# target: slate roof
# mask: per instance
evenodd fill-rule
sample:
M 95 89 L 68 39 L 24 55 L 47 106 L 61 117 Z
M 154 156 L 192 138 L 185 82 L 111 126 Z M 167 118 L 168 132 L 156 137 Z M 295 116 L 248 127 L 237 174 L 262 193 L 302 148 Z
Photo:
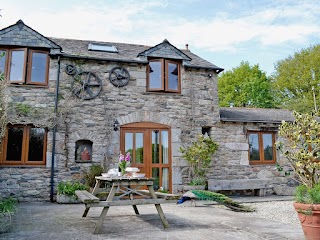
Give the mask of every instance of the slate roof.
M 274 123 L 279 124 L 284 120 L 289 122 L 293 122 L 294 118 L 291 111 L 283 109 L 273 109 L 251 108 L 243 108 L 232 107 L 228 108 L 220 108 L 220 120 L 226 122 L 237 122 L 260 123 Z
M 0 30 L 0 44 L 3 45 L 10 46 L 33 47 L 38 47 L 52 49 L 60 50 L 61 48 L 60 46 L 56 44 L 52 41 L 33 29 L 26 25 L 24 23 L 21 19 L 18 22 L 12 25 L 7 27 Z
M 105 60 L 125 62 L 148 63 L 147 59 L 143 56 L 142 58 L 138 57 L 139 54 L 145 52 L 154 46 L 147 46 L 143 45 L 122 43 L 107 42 L 84 40 L 66 39 L 50 37 L 50 39 L 58 45 L 62 47 L 63 51 L 63 56 L 68 57 L 89 59 L 100 60 Z M 184 61 L 183 66 L 191 68 L 201 68 L 215 71 L 218 73 L 224 70 L 194 54 L 188 50 L 184 49 L 176 49 L 180 51 L 190 59 L 190 61 Z M 97 51 L 88 51 L 88 43 L 106 44 L 115 46 L 118 49 L 118 53 Z

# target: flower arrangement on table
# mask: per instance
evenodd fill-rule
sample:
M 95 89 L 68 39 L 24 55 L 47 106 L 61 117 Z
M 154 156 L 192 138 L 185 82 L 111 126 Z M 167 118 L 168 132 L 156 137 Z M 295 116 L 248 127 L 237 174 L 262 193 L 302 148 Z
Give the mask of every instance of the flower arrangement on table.
M 127 168 L 130 164 L 131 156 L 130 157 L 130 152 L 127 152 L 125 157 L 120 151 L 119 160 L 119 168 L 121 169 L 121 173 L 122 177 L 125 173 L 126 166 Z

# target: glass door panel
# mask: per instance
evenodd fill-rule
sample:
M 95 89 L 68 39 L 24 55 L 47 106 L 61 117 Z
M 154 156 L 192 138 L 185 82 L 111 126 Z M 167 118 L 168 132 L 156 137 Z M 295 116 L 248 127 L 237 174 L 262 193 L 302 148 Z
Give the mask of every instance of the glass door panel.
M 169 191 L 169 168 L 162 168 L 162 186 L 163 190 L 168 191 Z
M 143 142 L 143 133 L 135 133 L 135 162 L 138 164 L 143 164 L 144 160 L 143 158 L 143 154 L 144 150 L 143 152 L 144 147 Z
M 158 190 L 160 187 L 160 173 L 159 168 L 152 168 L 152 178 L 154 178 L 154 180 L 153 185 L 155 190 Z
M 153 164 L 158 163 L 160 162 L 159 153 L 159 139 L 160 141 L 159 131 L 157 130 L 153 130 L 152 133 L 152 162 Z
M 161 134 L 161 142 L 162 158 L 162 163 L 164 164 L 168 164 L 169 162 L 169 144 L 168 131 L 163 131 L 162 129 Z

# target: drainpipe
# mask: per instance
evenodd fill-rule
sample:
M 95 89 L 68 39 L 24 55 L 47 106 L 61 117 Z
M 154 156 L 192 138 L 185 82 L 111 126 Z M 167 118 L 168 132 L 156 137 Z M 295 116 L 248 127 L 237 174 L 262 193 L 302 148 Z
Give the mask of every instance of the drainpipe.
M 56 135 L 57 123 L 55 123 L 53 130 L 52 156 L 51 163 L 51 175 L 50 194 L 50 201 L 53 202 L 54 188 L 54 169 L 55 157 L 56 139 Z M 57 78 L 55 96 L 55 104 L 54 115 L 57 116 L 58 102 L 59 87 L 60 73 L 60 55 L 58 55 L 58 63 Z

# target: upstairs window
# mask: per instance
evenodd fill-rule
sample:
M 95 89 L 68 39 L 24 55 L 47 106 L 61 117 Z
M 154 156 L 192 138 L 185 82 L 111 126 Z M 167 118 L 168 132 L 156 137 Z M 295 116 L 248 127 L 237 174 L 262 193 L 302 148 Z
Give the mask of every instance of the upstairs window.
M 180 63 L 171 60 L 163 59 L 154 59 L 149 61 L 149 64 L 147 70 L 148 74 L 147 87 L 148 91 L 170 92 L 174 92 L 179 93 L 181 88 L 180 69 Z
M 276 152 L 274 144 L 275 144 L 275 133 L 273 132 L 250 132 L 248 133 L 249 145 L 249 163 L 252 164 L 272 164 L 276 162 Z
M 49 59 L 48 52 L 40 50 L 36 50 L 24 48 L 19 48 L 17 49 L 4 49 L 0 50 L 1 57 L 0 60 L 0 71 L 4 73 L 9 83 L 16 84 L 41 85 L 45 87 L 48 83 Z

